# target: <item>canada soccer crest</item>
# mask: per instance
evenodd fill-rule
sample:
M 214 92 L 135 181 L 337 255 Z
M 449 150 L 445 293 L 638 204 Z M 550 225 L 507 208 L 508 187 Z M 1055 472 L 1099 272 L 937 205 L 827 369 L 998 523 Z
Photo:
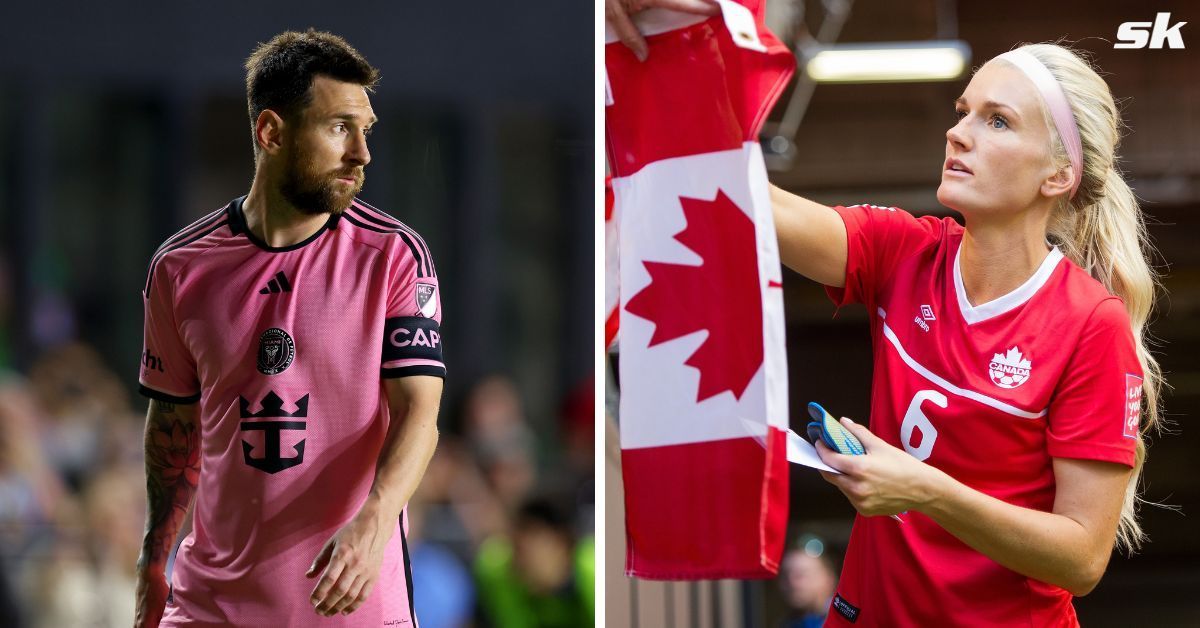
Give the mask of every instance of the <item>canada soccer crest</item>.
M 993 383 L 1003 388 L 1011 389 L 1020 386 L 1028 380 L 1031 372 L 1031 361 L 1024 358 L 1018 347 L 1014 346 L 1008 350 L 1005 354 L 995 353 L 988 366 L 989 375 Z

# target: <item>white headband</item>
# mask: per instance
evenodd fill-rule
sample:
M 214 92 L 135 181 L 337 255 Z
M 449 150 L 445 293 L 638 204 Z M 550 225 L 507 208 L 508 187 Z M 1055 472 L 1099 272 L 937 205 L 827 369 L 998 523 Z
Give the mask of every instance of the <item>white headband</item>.
M 1033 55 L 1023 49 L 1014 49 L 995 58 L 1005 60 L 1023 72 L 1034 84 L 1050 112 L 1056 128 L 1067 152 L 1074 172 L 1074 179 L 1069 198 L 1074 197 L 1082 179 L 1082 150 L 1078 128 L 1065 94 L 1061 86 L 1050 71 Z

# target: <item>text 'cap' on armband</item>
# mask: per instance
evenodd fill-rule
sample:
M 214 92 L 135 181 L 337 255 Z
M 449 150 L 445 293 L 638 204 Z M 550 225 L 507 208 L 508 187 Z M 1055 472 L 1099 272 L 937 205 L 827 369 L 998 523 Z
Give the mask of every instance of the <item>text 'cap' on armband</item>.
M 417 316 L 388 318 L 385 322 L 382 356 L 382 377 L 400 377 L 414 375 L 429 375 L 444 377 L 446 371 L 442 355 L 442 345 L 439 323 L 434 319 Z

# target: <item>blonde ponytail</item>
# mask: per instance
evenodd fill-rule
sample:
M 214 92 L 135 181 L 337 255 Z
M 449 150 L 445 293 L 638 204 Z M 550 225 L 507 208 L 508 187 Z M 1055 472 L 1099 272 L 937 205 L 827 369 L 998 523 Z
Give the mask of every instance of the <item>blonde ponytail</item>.
M 1083 152 L 1082 180 L 1075 198 L 1063 202 L 1052 214 L 1047 235 L 1062 251 L 1066 257 L 1087 271 L 1112 293 L 1123 300 L 1130 319 L 1138 356 L 1144 374 L 1142 422 L 1137 440 L 1134 471 L 1127 487 L 1117 533 L 1117 547 L 1129 551 L 1137 549 L 1146 537 L 1135 514 L 1140 500 L 1138 484 L 1146 456 L 1144 435 L 1159 426 L 1159 395 L 1162 384 L 1162 373 L 1157 361 L 1149 350 L 1150 339 L 1146 327 L 1155 303 L 1159 280 L 1149 260 L 1154 253 L 1137 199 L 1116 166 L 1116 151 L 1120 136 L 1120 116 L 1108 86 L 1081 55 L 1063 46 L 1052 44 L 1035 44 L 1022 47 L 1045 65 L 1063 87 L 1078 126 Z M 1057 135 L 1053 132 L 1055 161 L 1062 167 L 1071 163 Z M 1047 113 L 1047 128 L 1055 128 Z

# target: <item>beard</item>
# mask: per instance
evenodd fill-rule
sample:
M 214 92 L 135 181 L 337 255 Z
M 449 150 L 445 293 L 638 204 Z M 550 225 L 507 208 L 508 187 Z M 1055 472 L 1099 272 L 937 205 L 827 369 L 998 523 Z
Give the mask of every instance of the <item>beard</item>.
M 366 179 L 361 167 L 325 172 L 320 172 L 311 159 L 302 154 L 294 144 L 288 152 L 284 178 L 280 188 L 280 194 L 296 209 L 306 214 L 313 215 L 327 213 L 340 214 L 346 209 L 363 186 Z M 344 177 L 355 179 L 355 185 L 347 186 L 337 180 Z

